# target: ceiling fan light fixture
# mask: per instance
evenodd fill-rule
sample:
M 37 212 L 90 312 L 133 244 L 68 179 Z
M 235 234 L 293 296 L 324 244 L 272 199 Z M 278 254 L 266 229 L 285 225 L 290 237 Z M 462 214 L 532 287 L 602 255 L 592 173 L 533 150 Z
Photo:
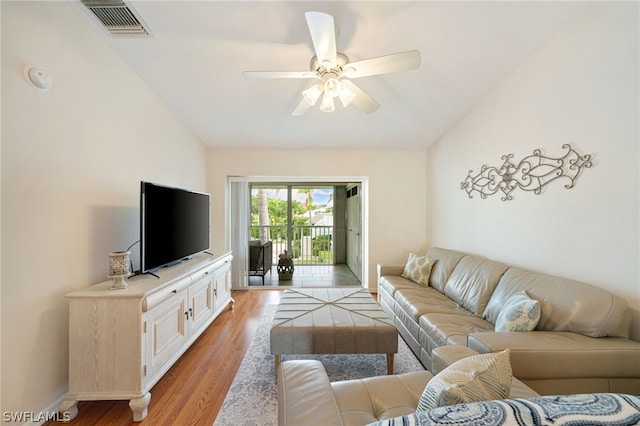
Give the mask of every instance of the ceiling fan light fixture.
M 320 96 L 323 92 L 323 84 L 317 84 L 303 91 L 303 97 L 308 104 L 312 106 L 315 105 Z
M 345 82 L 342 82 L 341 87 L 338 93 L 338 96 L 344 108 L 345 107 L 346 107 L 352 103 L 356 96 L 356 93 L 349 88 Z
M 331 112 L 335 111 L 335 106 L 334 101 L 332 96 L 328 95 L 329 94 L 325 91 L 320 107 L 320 110 L 324 112 Z
M 339 95 L 339 94 L 342 89 L 342 84 L 338 79 L 334 78 L 328 78 L 324 83 L 324 90 L 325 94 L 333 98 Z

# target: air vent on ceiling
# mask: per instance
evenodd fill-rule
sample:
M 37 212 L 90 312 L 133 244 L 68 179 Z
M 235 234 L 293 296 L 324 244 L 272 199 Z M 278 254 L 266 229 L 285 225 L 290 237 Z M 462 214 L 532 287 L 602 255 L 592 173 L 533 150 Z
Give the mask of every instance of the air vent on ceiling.
M 133 8 L 121 0 L 82 0 L 82 2 L 104 26 L 107 31 L 113 35 L 123 36 L 124 35 L 149 35 L 149 31 L 145 26 L 142 20 L 137 14 Z

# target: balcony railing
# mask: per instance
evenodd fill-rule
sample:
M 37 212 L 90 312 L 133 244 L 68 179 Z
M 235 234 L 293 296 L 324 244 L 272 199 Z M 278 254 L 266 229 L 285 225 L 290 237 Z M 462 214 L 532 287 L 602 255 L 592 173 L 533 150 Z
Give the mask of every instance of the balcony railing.
M 334 263 L 333 244 L 333 226 L 305 226 L 299 225 L 290 227 L 291 233 L 291 246 L 288 245 L 288 226 L 251 226 L 251 239 L 260 239 L 261 234 L 264 240 L 271 240 L 273 245 L 273 264 L 276 265 L 278 261 L 278 256 L 286 250 L 291 254 L 296 265 L 306 264 L 311 265 L 325 265 Z

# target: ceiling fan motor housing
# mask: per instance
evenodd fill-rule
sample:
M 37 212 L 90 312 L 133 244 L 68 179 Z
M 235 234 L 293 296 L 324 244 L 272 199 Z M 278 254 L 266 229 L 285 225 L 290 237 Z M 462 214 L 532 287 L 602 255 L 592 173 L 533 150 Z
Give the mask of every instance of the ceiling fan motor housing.
M 330 73 L 334 74 L 334 78 L 338 78 L 342 77 L 344 73 L 350 70 L 350 67 L 345 67 L 349 62 L 349 58 L 342 53 L 338 52 L 336 54 L 337 59 L 337 63 L 332 67 L 328 64 L 329 68 L 320 62 L 316 56 L 313 57 L 310 62 L 310 70 L 316 73 L 320 79 L 324 78 L 325 74 Z

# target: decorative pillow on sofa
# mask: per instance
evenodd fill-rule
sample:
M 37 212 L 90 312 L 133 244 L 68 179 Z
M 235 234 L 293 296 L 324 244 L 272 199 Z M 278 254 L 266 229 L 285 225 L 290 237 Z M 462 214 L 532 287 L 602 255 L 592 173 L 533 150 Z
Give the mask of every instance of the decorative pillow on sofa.
M 538 301 L 531 299 L 525 291 L 520 291 L 509 298 L 502 307 L 498 315 L 495 326 L 495 332 L 506 332 L 529 331 L 534 330 L 539 321 L 541 313 L 540 307 Z
M 512 381 L 512 370 L 510 362 L 510 350 L 506 349 L 501 352 L 475 355 L 459 360 L 440 372 L 429 381 L 420 398 L 416 411 L 426 411 L 438 407 L 466 403 L 509 398 Z
M 410 253 L 406 264 L 401 274 L 401 276 L 423 286 L 427 287 L 429 284 L 429 279 L 432 268 L 436 260 L 425 256 L 418 256 L 413 253 Z

